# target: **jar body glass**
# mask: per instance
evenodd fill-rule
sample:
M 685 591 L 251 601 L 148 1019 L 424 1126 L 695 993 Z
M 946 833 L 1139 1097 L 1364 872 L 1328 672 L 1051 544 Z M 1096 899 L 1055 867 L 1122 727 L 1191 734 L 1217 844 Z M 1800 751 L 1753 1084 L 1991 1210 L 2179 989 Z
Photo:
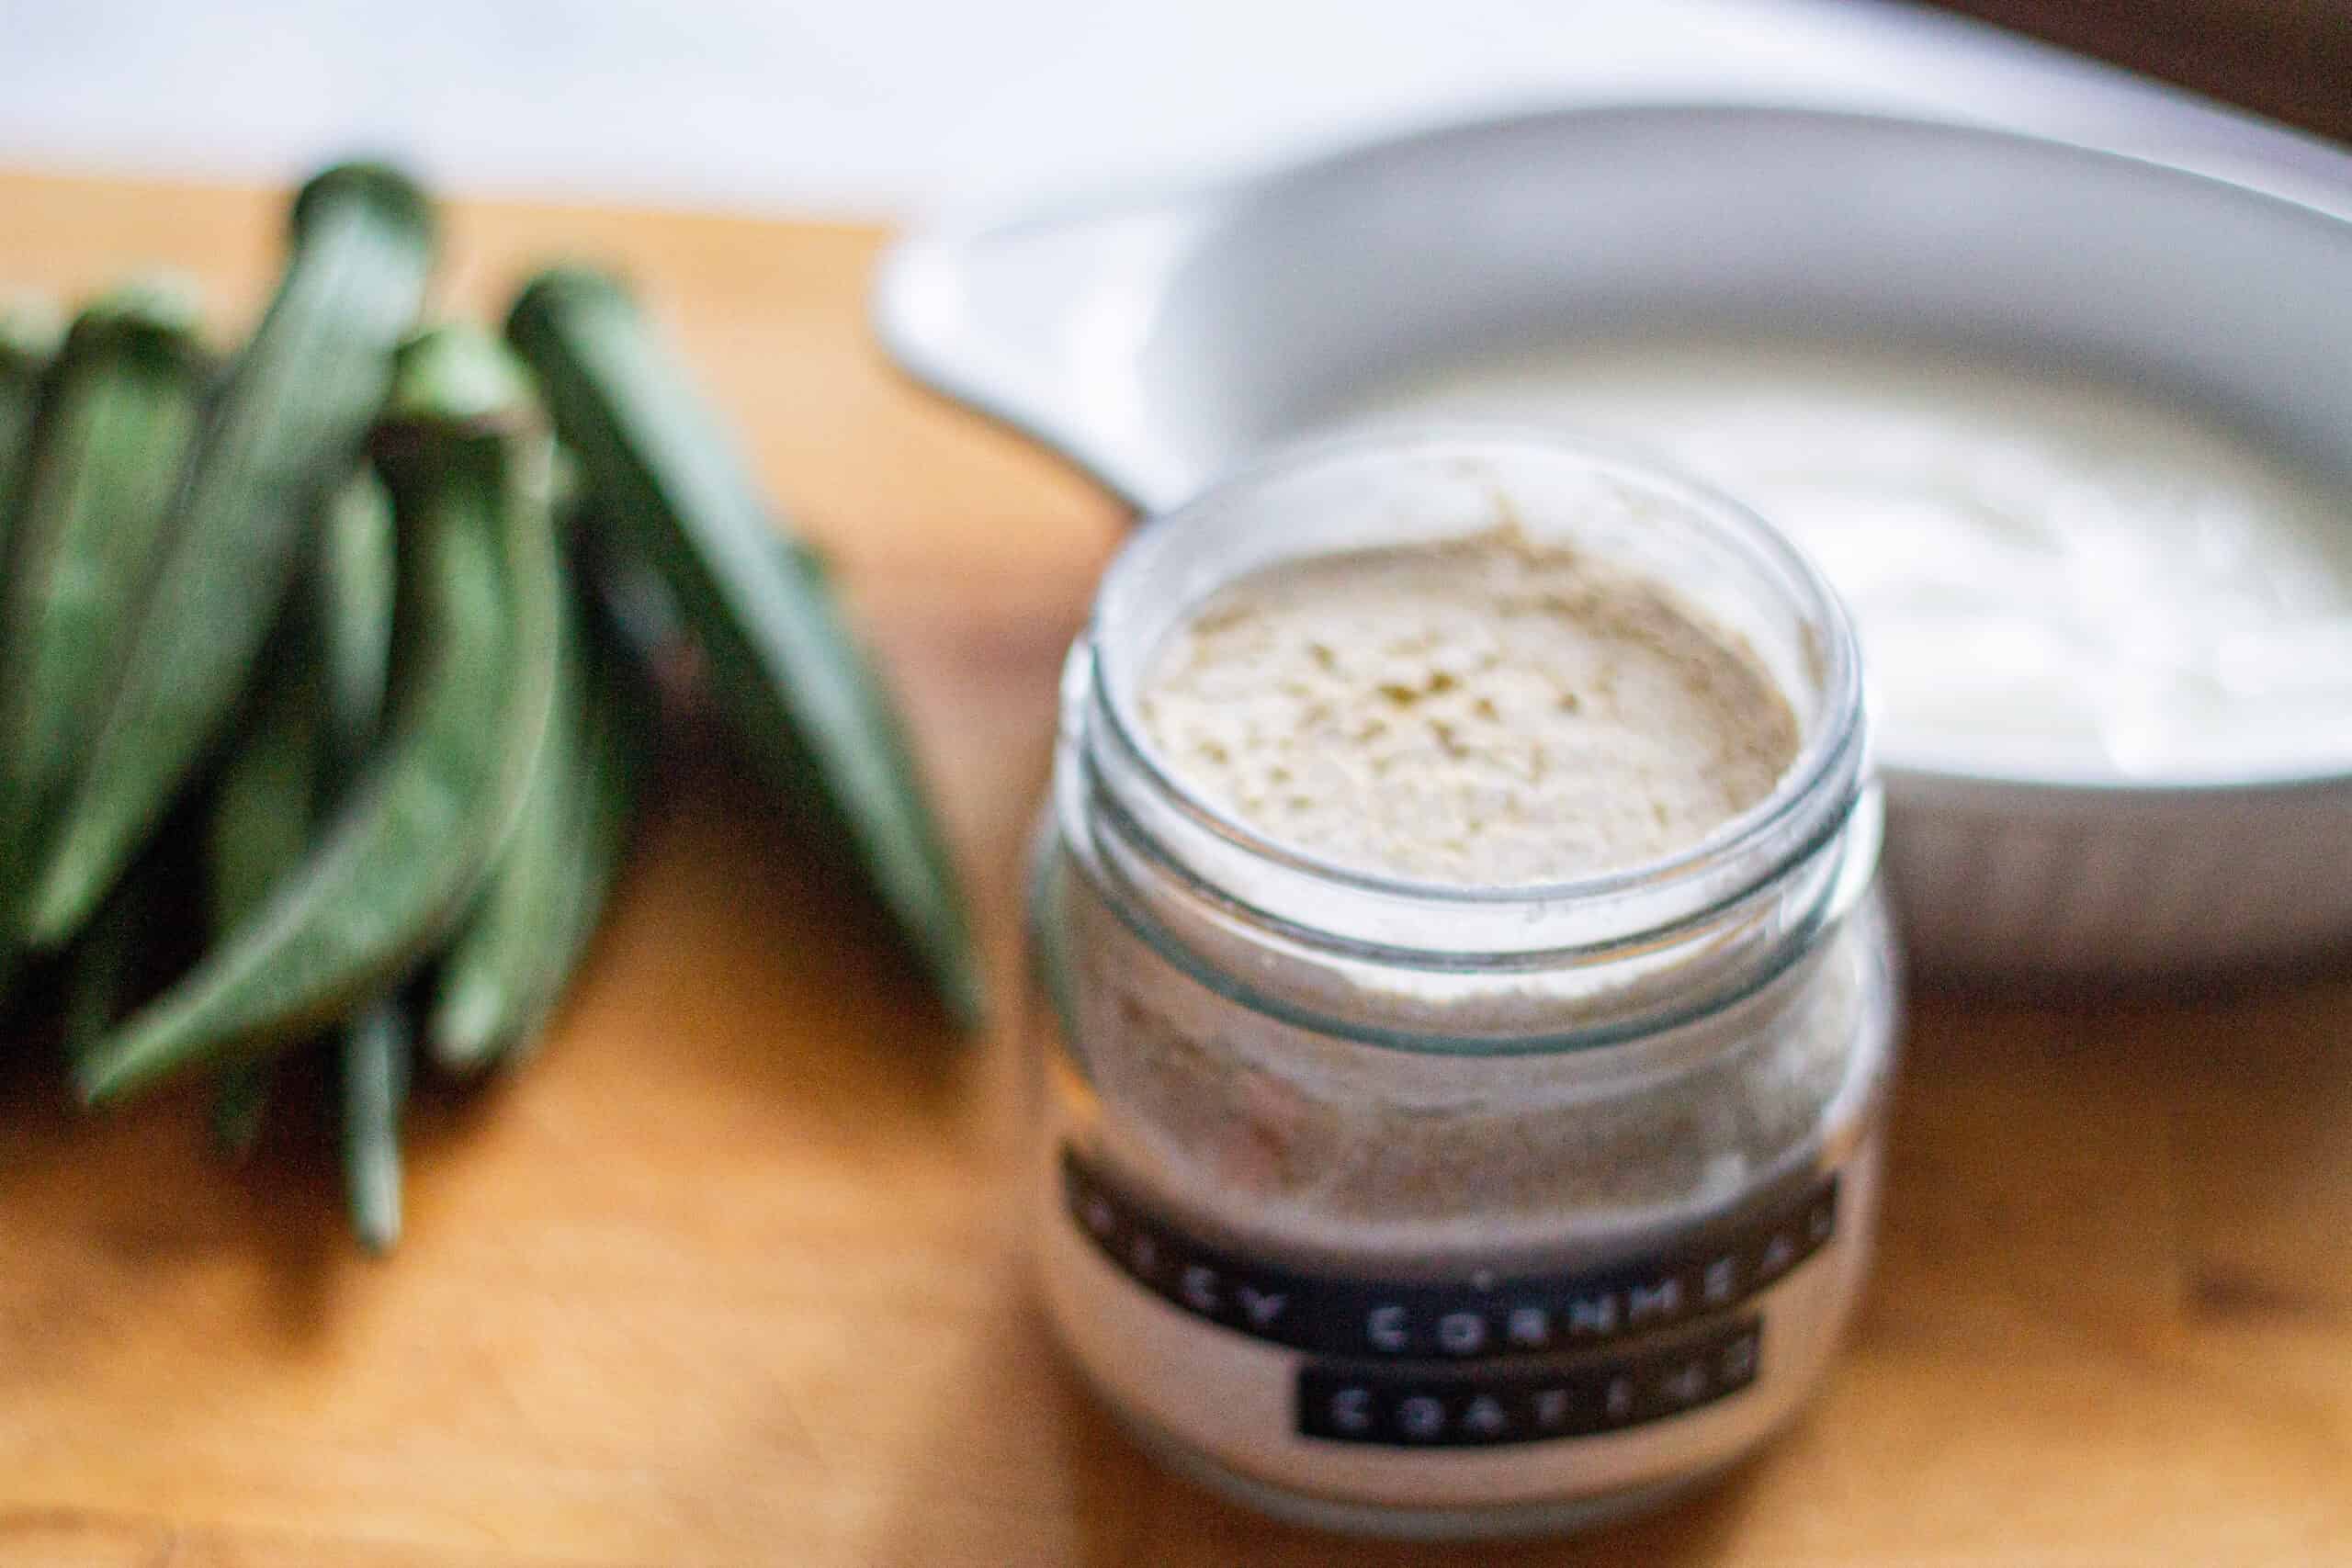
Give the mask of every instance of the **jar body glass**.
M 1784 584 L 1730 547 L 1707 558 L 1729 604 L 1745 592 L 1760 609 L 1742 637 L 1774 649 L 1810 739 L 1782 795 L 1679 863 L 1570 887 L 1464 894 L 1327 874 L 1204 816 L 1136 744 L 1121 705 L 1169 615 L 1123 614 L 1120 596 L 1175 578 L 1193 599 L 1266 556 L 1245 505 L 1120 565 L 1067 671 L 1055 783 L 1038 836 L 1029 895 L 1035 1241 L 1049 1313 L 1079 1365 L 1118 1415 L 1165 1458 L 1260 1505 L 1316 1522 L 1404 1534 L 1477 1534 L 1571 1525 L 1654 1500 L 1732 1461 L 1783 1423 L 1821 1379 L 1866 1271 L 1898 1006 L 1894 945 L 1874 887 L 1879 803 L 1867 776 L 1849 628 L 1801 569 Z M 1407 457 L 1408 484 L 1543 492 L 1559 455 L 1483 468 L 1443 443 Z M 1395 453 L 1340 456 L 1344 491 L 1396 479 Z M 1455 513 L 1424 495 L 1383 525 L 1458 530 Z M 1273 477 L 1284 517 L 1322 515 L 1293 468 Z

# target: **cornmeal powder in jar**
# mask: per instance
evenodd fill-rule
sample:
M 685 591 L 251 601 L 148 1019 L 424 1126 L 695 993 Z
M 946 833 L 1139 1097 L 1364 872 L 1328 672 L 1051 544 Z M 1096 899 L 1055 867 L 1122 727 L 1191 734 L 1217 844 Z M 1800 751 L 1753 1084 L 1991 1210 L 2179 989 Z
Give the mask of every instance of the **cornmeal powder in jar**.
M 1164 649 L 1138 701 L 1150 736 L 1188 784 L 1273 838 L 1351 869 L 1430 881 L 1493 886 L 1549 882 L 1664 858 L 1766 796 L 1797 752 L 1797 723 L 1787 700 L 1747 652 L 1653 581 L 1505 526 L 1466 539 L 1351 552 L 1283 563 L 1234 582 L 1200 609 Z

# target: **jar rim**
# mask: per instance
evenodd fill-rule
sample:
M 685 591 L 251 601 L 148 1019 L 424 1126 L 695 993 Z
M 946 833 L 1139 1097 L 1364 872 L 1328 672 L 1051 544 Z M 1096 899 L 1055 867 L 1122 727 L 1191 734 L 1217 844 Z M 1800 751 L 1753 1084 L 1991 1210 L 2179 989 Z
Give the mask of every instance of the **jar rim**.
M 1145 519 L 1106 570 L 1086 632 L 1088 706 L 1120 755 L 1165 807 L 1233 850 L 1335 891 L 1401 900 L 1436 910 L 1588 904 L 1627 894 L 1656 892 L 1704 876 L 1766 840 L 1814 805 L 1842 769 L 1858 779 L 1864 718 L 1860 652 L 1850 615 L 1819 567 L 1782 532 L 1739 499 L 1645 454 L 1508 422 L 1437 421 L 1321 436 L 1279 446 L 1164 513 Z M 1150 740 L 1137 712 L 1135 684 L 1114 679 L 1105 652 L 1136 613 L 1135 597 L 1162 554 L 1186 531 L 1265 486 L 1327 468 L 1374 461 L 1474 459 L 1484 454 L 1565 459 L 1594 474 L 1669 503 L 1732 551 L 1761 558 L 1795 593 L 1819 687 L 1820 716 L 1767 795 L 1669 855 L 1562 879 L 1524 883 L 1461 883 L 1385 874 L 1329 860 L 1266 832 L 1200 793 Z

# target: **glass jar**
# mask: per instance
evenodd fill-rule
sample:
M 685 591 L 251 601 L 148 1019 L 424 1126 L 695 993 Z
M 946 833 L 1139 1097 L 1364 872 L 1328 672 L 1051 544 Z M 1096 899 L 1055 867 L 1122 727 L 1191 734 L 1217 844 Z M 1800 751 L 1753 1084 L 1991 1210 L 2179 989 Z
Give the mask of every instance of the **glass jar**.
M 1063 678 L 1059 745 L 1030 889 L 1039 1262 L 1049 1313 L 1076 1361 L 1121 1419 L 1169 1463 L 1275 1514 L 1393 1535 L 1468 1535 L 1569 1528 L 1649 1504 L 1732 1462 L 1788 1420 L 1820 1380 L 1866 1272 L 1898 1001 L 1892 943 L 1874 888 L 1881 806 L 1867 769 L 1862 686 L 1849 623 L 1817 570 L 1768 525 L 1724 497 L 1643 465 L 1515 431 L 1453 430 L 1362 436 L 1281 454 L 1140 530 L 1111 568 Z M 1670 859 L 1555 885 L 1462 886 L 1373 876 L 1298 852 L 1206 802 L 1157 755 L 1137 718 L 1137 689 L 1163 641 L 1208 594 L 1255 570 L 1307 555 L 1472 536 L 1502 523 L 1663 581 L 1755 654 L 1798 715 L 1801 750 L 1770 796 Z

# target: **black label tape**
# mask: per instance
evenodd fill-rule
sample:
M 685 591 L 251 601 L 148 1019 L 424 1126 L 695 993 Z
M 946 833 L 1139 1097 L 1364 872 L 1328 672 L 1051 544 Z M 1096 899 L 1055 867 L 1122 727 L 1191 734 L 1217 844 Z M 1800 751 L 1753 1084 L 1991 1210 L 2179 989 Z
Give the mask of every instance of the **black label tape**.
M 1269 1263 L 1204 1242 L 1154 1211 L 1068 1146 L 1061 1164 L 1069 1215 L 1108 1260 L 1145 1288 L 1193 1316 L 1250 1337 L 1325 1356 L 1395 1360 L 1476 1361 L 1559 1354 L 1616 1344 L 1727 1312 L 1785 1276 L 1833 1238 L 1838 1219 L 1838 1183 L 1834 1173 L 1780 1205 L 1683 1246 L 1594 1273 L 1509 1275 L 1477 1269 L 1450 1280 L 1398 1280 L 1306 1272 Z
M 1386 1447 L 1431 1448 L 1498 1446 L 1603 1434 L 1691 1412 L 1749 1387 L 1760 1371 L 1761 1325 L 1756 1318 L 1746 1317 L 1641 1355 L 1579 1359 L 1538 1368 L 1517 1362 L 1473 1368 L 1441 1364 L 1404 1367 L 1384 1362 L 1314 1363 L 1300 1371 L 1296 1387 L 1296 1428 L 1303 1437 Z

